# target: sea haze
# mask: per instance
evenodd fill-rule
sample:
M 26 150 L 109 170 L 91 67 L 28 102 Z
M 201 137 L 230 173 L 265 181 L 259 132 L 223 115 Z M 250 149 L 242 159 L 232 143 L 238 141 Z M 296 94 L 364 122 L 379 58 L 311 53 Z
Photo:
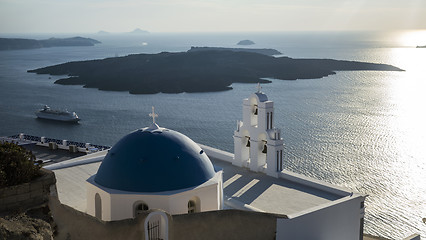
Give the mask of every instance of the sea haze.
M 237 120 L 242 120 L 242 99 L 256 91 L 255 84 L 232 84 L 233 90 L 213 93 L 199 93 L 132 95 L 126 92 L 110 92 L 73 86 L 58 85 L 52 83 L 63 76 L 36 75 L 26 70 L 73 61 L 96 59 L 140 53 L 150 53 L 186 51 L 192 46 L 235 47 L 240 40 L 249 39 L 256 43 L 252 48 L 273 48 L 292 58 L 329 58 L 390 64 L 406 70 L 405 72 L 355 71 L 338 72 L 334 75 L 320 79 L 289 81 L 274 80 L 269 84 L 262 85 L 262 89 L 275 104 L 275 126 L 282 129 L 282 134 L 285 144 L 285 168 L 369 195 L 366 202 L 365 232 L 398 240 L 418 231 L 426 238 L 426 224 L 422 223 L 422 218 L 426 216 L 426 147 L 425 109 L 422 105 L 426 102 L 424 73 L 422 64 L 426 58 L 426 50 L 413 47 L 401 47 L 396 40 L 369 33 L 303 33 L 165 34 L 154 33 L 135 36 L 127 35 L 83 35 L 103 42 L 93 47 L 62 47 L 7 51 L 0 52 L 0 136 L 22 133 L 99 144 L 112 145 L 130 131 L 150 125 L 151 120 L 148 115 L 154 105 L 159 116 L 157 120 L 159 125 L 181 132 L 197 142 L 233 152 L 233 134 Z M 76 111 L 82 120 L 79 124 L 64 124 L 36 119 L 34 112 L 46 104 L 54 108 Z M 46 35 L 25 37 L 37 39 L 45 39 L 51 37 L 73 37 L 67 36 Z

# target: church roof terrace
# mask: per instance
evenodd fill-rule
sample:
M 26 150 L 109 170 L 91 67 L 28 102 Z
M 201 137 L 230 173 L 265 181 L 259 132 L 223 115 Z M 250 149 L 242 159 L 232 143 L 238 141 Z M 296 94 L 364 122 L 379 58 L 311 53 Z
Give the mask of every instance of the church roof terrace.
M 293 214 L 334 201 L 343 197 L 342 196 L 319 189 L 284 179 L 267 176 L 266 174 L 253 172 L 245 168 L 241 168 L 224 161 L 210 157 L 215 166 L 223 168 L 223 176 L 225 200 L 237 201 L 255 209 L 266 212 L 286 215 Z
M 212 162 L 215 166 L 223 169 L 223 187 L 225 204 L 235 207 L 235 203 L 246 206 L 245 209 L 252 209 L 272 213 L 287 215 L 291 215 L 306 211 L 313 208 L 317 208 L 322 205 L 331 203 L 336 200 L 343 198 L 344 196 L 321 189 L 281 178 L 274 178 L 261 173 L 252 172 L 247 169 L 234 166 L 231 163 L 209 156 Z M 96 162 L 90 161 L 91 155 L 69 160 L 69 167 L 67 167 L 67 162 L 62 162 L 59 170 L 54 165 L 49 167 L 54 170 L 57 180 L 57 188 L 60 201 L 64 204 L 84 212 L 86 211 L 86 180 L 97 172 L 101 162 Z M 80 160 L 81 165 L 75 163 Z M 99 152 L 96 157 L 99 159 Z

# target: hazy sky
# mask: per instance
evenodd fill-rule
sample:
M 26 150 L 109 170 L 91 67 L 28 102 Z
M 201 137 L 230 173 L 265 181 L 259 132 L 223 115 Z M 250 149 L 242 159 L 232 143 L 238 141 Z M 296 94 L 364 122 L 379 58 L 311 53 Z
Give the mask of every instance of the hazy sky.
M 154 32 L 183 32 L 248 31 L 284 31 L 327 30 L 390 30 L 413 29 L 426 29 L 426 0 L 275 0 L 0 0 L 0 33 L 49 33 L 53 32 L 68 33 L 96 32 L 100 30 L 111 32 L 124 32 L 139 28 Z

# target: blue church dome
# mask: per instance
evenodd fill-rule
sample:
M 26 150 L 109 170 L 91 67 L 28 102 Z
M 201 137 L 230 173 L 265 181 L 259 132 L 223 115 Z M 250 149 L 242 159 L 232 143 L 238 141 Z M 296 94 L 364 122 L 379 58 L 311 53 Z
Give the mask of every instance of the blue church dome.
M 188 137 L 178 132 L 172 130 L 161 128 L 154 124 L 157 127 L 137 130 L 125 136 L 110 149 L 99 168 L 94 180 L 98 184 L 105 187 L 118 190 L 136 192 L 156 192 L 169 191 L 195 187 L 211 179 L 215 174 L 214 168 L 209 158 L 199 146 Z

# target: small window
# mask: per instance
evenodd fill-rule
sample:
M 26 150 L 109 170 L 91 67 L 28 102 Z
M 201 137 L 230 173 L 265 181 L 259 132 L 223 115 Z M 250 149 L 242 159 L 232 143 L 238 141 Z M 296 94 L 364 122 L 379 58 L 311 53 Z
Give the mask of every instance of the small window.
M 205 152 L 202 150 L 201 149 L 200 154 L 203 154 Z
M 138 210 L 145 211 L 149 210 L 149 208 L 147 204 L 141 203 L 143 204 L 139 204 L 138 206 Z
M 149 210 L 149 208 L 147 204 L 143 203 L 140 203 L 136 205 L 135 210 L 135 217 L 144 212 L 145 211 Z
M 195 201 L 191 200 L 189 201 L 188 202 L 188 213 L 195 213 L 196 211 L 196 205 Z

